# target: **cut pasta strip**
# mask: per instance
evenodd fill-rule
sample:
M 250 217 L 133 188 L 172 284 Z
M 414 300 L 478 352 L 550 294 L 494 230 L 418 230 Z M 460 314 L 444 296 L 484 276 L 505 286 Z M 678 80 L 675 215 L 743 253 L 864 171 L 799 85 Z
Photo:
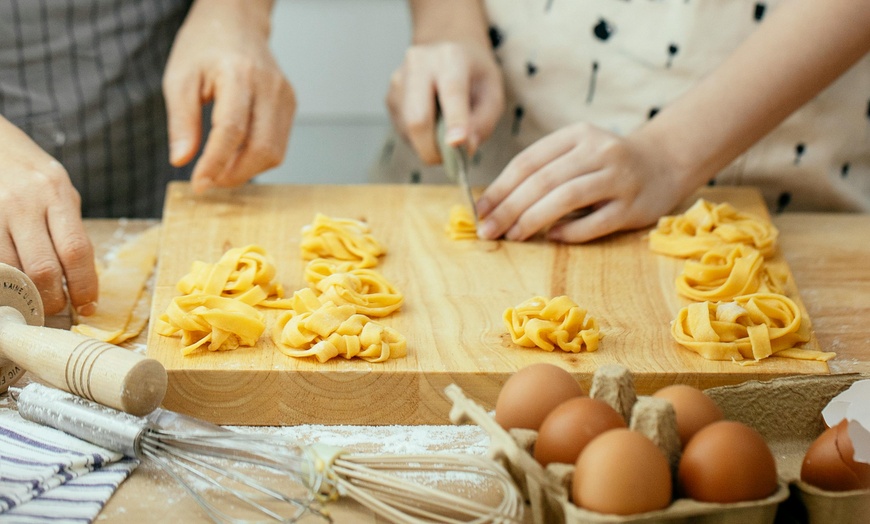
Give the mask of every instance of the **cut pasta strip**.
M 694 301 L 728 301 L 738 296 L 761 292 L 783 294 L 784 275 L 774 275 L 758 250 L 745 244 L 723 244 L 712 248 L 701 256 L 700 260 L 686 260 L 682 273 L 676 278 L 676 290 L 681 295 Z
M 152 226 L 136 237 L 122 245 L 106 267 L 99 272 L 100 295 L 94 315 L 78 319 L 83 321 L 72 327 L 72 331 L 113 344 L 118 344 L 137 336 L 141 332 L 148 320 L 150 311 L 150 297 L 145 293 L 146 285 L 155 267 L 159 242 L 160 226 Z
M 539 296 L 530 299 L 504 312 L 503 317 L 513 342 L 523 347 L 536 347 L 552 352 L 556 347 L 567 352 L 578 353 L 584 350 L 592 352 L 597 350 L 600 337 L 597 321 L 565 295 L 550 300 Z
M 446 227 L 446 231 L 452 240 L 474 240 L 478 239 L 475 221 L 471 209 L 466 206 L 456 204 L 450 210 L 448 223 Z
M 656 228 L 649 234 L 649 245 L 654 252 L 680 258 L 695 258 L 722 244 L 747 244 L 759 250 L 764 257 L 770 257 L 775 253 L 778 230 L 767 221 L 750 214 L 740 212 L 728 203 L 715 204 L 700 198 L 691 208 L 681 215 L 660 217 Z
M 809 322 L 805 322 L 797 305 L 786 296 L 772 293 L 756 293 L 737 297 L 727 302 L 697 302 L 681 309 L 671 327 L 673 337 L 681 345 L 710 360 L 727 360 L 740 361 L 745 359 L 760 360 L 772 355 L 794 358 L 819 359 L 829 359 L 835 355 L 809 350 L 803 350 L 795 346 L 808 342 L 810 338 Z
M 351 219 L 331 218 L 318 212 L 311 224 L 303 227 L 300 247 L 303 260 L 309 260 L 320 258 L 328 258 L 352 262 L 355 268 L 368 268 L 375 267 L 378 262 L 378 257 L 385 254 L 385 250 L 370 233 L 370 228 L 363 222 Z
M 305 278 L 319 294 L 322 302 L 332 302 L 337 305 L 351 305 L 355 307 L 356 312 L 371 317 L 385 317 L 400 308 L 403 302 L 403 295 L 378 272 L 371 269 L 358 268 L 354 269 L 350 263 L 333 261 L 325 259 L 315 259 L 308 263 L 305 270 Z
M 405 337 L 393 329 L 373 321 L 364 315 L 357 314 L 353 305 L 336 305 L 331 302 L 324 303 L 315 310 L 310 309 L 313 292 L 309 289 L 303 289 L 296 293 L 309 296 L 300 298 L 299 302 L 306 305 L 301 307 L 304 311 L 289 310 L 281 314 L 273 328 L 272 333 L 273 340 L 280 351 L 289 356 L 297 358 L 314 357 L 322 363 L 339 356 L 346 359 L 360 358 L 370 362 L 382 362 L 392 358 L 404 357 L 407 352 Z

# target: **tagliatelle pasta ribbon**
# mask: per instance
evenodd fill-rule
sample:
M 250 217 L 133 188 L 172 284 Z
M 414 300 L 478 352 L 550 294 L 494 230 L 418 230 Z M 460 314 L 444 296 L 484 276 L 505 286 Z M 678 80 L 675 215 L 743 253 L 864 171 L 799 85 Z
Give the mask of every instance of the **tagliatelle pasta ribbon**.
M 254 245 L 227 250 L 215 265 L 200 261 L 194 262 L 189 273 L 180 279 L 176 286 L 178 290 L 186 295 L 199 293 L 240 299 L 251 305 L 260 305 L 270 297 L 282 298 L 284 294 L 283 287 L 275 281 L 276 269 L 271 259 L 262 247 Z M 261 297 L 258 301 L 255 297 Z
M 446 227 L 446 231 L 452 240 L 476 240 L 478 238 L 474 216 L 470 208 L 456 203 L 449 211 L 449 220 Z
M 753 247 L 743 244 L 724 244 L 712 248 L 701 256 L 700 260 L 686 260 L 682 273 L 676 278 L 676 289 L 679 294 L 695 301 L 726 301 L 738 296 L 761 292 L 784 294 L 782 284 L 785 279 L 785 275 L 775 275 L 766 263 L 760 252 Z
M 740 212 L 728 203 L 715 204 L 700 198 L 691 208 L 681 215 L 660 217 L 656 228 L 649 234 L 649 245 L 653 251 L 662 254 L 682 258 L 699 257 L 709 250 L 722 244 L 747 244 L 759 250 L 764 257 L 772 256 L 775 251 L 778 231 L 772 224 L 753 215 Z
M 309 260 L 320 258 L 327 258 L 353 262 L 355 268 L 368 268 L 377 266 L 378 257 L 385 254 L 385 250 L 370 233 L 370 228 L 363 222 L 351 219 L 331 218 L 318 212 L 311 224 L 303 227 L 300 246 L 303 260 Z
M 810 341 L 810 331 L 808 323 L 804 322 L 799 308 L 792 300 L 783 295 L 771 293 L 756 293 L 737 297 L 727 302 L 697 302 L 681 309 L 671 327 L 673 337 L 681 345 L 711 360 L 729 360 L 740 361 L 744 359 L 760 360 L 772 355 L 809 360 L 828 360 L 835 354 L 797 348 L 798 345 Z
M 176 286 L 183 295 L 173 298 L 163 315 L 157 320 L 157 333 L 166 336 L 181 334 L 183 355 L 190 355 L 201 347 L 214 351 L 230 350 L 242 346 L 253 346 L 265 330 L 264 318 L 253 306 L 290 307 L 282 303 L 283 287 L 274 281 L 276 273 L 275 266 L 262 247 L 255 245 L 229 249 L 214 265 L 197 260 L 192 264 L 190 272 L 180 279 Z
M 182 354 L 187 356 L 203 346 L 212 351 L 230 350 L 242 346 L 254 346 L 266 328 L 262 315 L 251 305 L 236 299 L 198 293 L 174 298 L 163 315 L 157 320 L 156 331 L 163 336 L 173 336 L 180 332 L 183 346 Z
M 403 302 L 403 295 L 377 271 L 365 268 L 354 269 L 350 263 L 333 261 L 325 259 L 315 259 L 308 263 L 305 269 L 305 278 L 314 289 L 320 294 L 319 298 L 321 302 L 332 302 L 337 305 L 352 304 L 358 313 L 373 317 L 384 317 L 399 309 Z
M 373 321 L 364 315 L 356 313 L 353 305 L 336 305 L 331 302 L 326 302 L 312 310 L 314 293 L 311 289 L 303 289 L 294 294 L 299 296 L 300 311 L 290 310 L 282 313 L 273 327 L 272 336 L 279 350 L 286 355 L 297 358 L 314 357 L 321 362 L 340 356 L 346 359 L 359 358 L 372 362 L 382 362 L 392 358 L 404 357 L 407 353 L 405 337 L 393 329 Z
M 592 352 L 597 350 L 600 337 L 597 321 L 565 295 L 550 300 L 539 296 L 530 299 L 513 308 L 508 308 L 502 316 L 514 343 L 524 347 L 536 347 L 552 352 L 556 347 L 567 352 L 578 353 L 584 350 Z

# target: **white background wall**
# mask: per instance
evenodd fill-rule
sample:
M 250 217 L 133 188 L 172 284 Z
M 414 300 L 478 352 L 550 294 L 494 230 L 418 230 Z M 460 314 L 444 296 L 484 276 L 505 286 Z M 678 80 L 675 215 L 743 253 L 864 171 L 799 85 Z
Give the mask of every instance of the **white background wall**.
M 256 179 L 265 183 L 326 183 L 349 184 L 366 182 L 368 168 L 377 158 L 390 124 L 384 101 L 390 73 L 400 64 L 410 37 L 410 23 L 406 0 L 278 0 L 273 15 L 272 47 L 281 66 L 296 91 L 298 106 L 287 155 L 283 164 Z

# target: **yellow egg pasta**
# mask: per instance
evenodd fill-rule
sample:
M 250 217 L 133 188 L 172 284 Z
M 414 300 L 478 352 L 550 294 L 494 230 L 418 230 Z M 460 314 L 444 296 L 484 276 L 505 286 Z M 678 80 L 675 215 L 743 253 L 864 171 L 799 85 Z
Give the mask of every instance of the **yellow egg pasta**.
M 139 335 L 146 325 L 150 315 L 150 295 L 145 291 L 156 263 L 160 236 L 160 226 L 152 226 L 138 236 L 125 242 L 108 262 L 104 269 L 98 266 L 99 286 L 99 298 L 95 313 L 87 317 L 76 318 L 77 324 L 71 327 L 72 331 L 113 344 L 119 344 Z
M 740 361 L 745 359 L 760 360 L 773 355 L 812 360 L 827 360 L 835 354 L 797 348 L 811 338 L 808 322 L 804 322 L 799 308 L 792 300 L 783 295 L 771 293 L 757 293 L 737 297 L 733 301 L 721 302 L 697 302 L 681 309 L 671 327 L 673 337 L 681 345 L 710 360 L 727 360 Z
M 539 296 L 530 299 L 513 308 L 508 308 L 502 316 L 514 343 L 527 348 L 537 347 L 547 351 L 553 351 L 556 347 L 567 352 L 578 353 L 584 350 L 592 352 L 597 350 L 600 337 L 599 327 L 596 320 L 590 316 L 567 296 L 556 297 L 550 300 Z
M 215 265 L 200 261 L 194 261 L 190 272 L 179 280 L 176 287 L 182 294 L 189 295 L 198 293 L 239 299 L 251 305 L 258 305 L 269 297 L 282 298 L 284 293 L 282 286 L 275 281 L 276 269 L 270 257 L 266 254 L 265 249 L 257 245 L 249 245 L 244 247 L 228 249 Z
M 712 248 L 701 256 L 699 260 L 686 260 L 682 273 L 676 278 L 676 290 L 681 295 L 694 301 L 728 301 L 738 296 L 761 292 L 784 294 L 783 289 L 784 276 L 774 274 L 766 263 L 764 258 L 758 250 L 745 244 L 723 244 Z
M 306 281 L 319 293 L 321 302 L 332 302 L 337 305 L 352 304 L 358 313 L 373 317 L 384 317 L 399 309 L 403 302 L 403 295 L 379 273 L 375 270 L 364 268 L 353 269 L 346 263 L 322 259 L 315 259 L 308 263 L 305 270 Z
M 382 362 L 392 358 L 404 357 L 407 353 L 405 337 L 393 329 L 373 321 L 364 315 L 357 314 L 353 305 L 336 305 L 331 302 L 326 302 L 313 311 L 304 306 L 305 311 L 290 310 L 282 313 L 273 327 L 272 336 L 276 345 L 281 352 L 294 358 L 314 357 L 322 363 L 339 356 L 346 359 L 360 358 L 370 362 Z M 296 293 L 312 296 L 313 292 L 309 288 Z M 301 298 L 302 303 L 307 301 Z
M 448 223 L 446 227 L 446 231 L 452 240 L 474 240 L 478 238 L 473 214 L 470 208 L 456 203 L 450 210 Z
M 371 234 L 369 226 L 363 222 L 350 219 L 334 218 L 318 213 L 311 224 L 303 227 L 300 247 L 303 260 L 309 260 L 320 258 L 326 258 L 352 262 L 355 268 L 368 268 L 375 267 L 378 262 L 378 257 L 385 254 L 385 250 Z
M 715 204 L 700 198 L 691 208 L 681 215 L 660 217 L 656 228 L 649 234 L 649 244 L 652 251 L 662 254 L 682 258 L 692 258 L 699 257 L 709 250 L 722 244 L 747 244 L 757 249 L 767 258 L 775 253 L 778 230 L 767 221 L 750 214 L 740 212 L 728 203 Z
M 265 330 L 264 316 L 253 306 L 289 307 L 289 303 L 282 303 L 283 287 L 275 281 L 276 268 L 262 247 L 255 245 L 248 246 L 230 249 L 214 264 L 198 261 L 194 262 L 189 273 L 182 277 L 176 285 L 182 295 L 174 298 L 157 322 L 157 332 L 165 337 L 180 334 L 182 341 L 182 352 L 186 357 L 202 347 L 212 351 L 222 351 L 234 349 L 241 346 L 253 346 Z
M 221 351 L 235 349 L 241 346 L 254 346 L 265 329 L 264 317 L 251 305 L 236 299 L 198 293 L 190 295 L 185 295 L 175 298 L 156 322 L 156 331 L 163 336 L 173 336 L 180 333 L 182 340 L 182 353 L 186 356 L 203 347 L 211 351 Z

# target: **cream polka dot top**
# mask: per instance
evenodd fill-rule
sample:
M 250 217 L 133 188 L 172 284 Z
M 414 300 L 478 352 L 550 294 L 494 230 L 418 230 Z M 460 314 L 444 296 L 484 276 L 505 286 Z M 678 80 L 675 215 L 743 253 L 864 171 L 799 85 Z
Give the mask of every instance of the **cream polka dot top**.
M 508 100 L 505 113 L 495 133 L 474 158 L 471 170 L 472 184 L 485 185 L 492 181 L 514 155 L 543 136 L 572 123 L 584 121 L 623 135 L 643 124 L 721 63 L 778 5 L 787 1 L 715 0 L 488 0 L 489 36 L 505 77 Z M 870 211 L 870 57 L 865 57 L 840 78 L 716 176 L 712 184 L 751 185 L 760 187 L 771 210 Z M 441 183 L 446 180 L 440 168 L 423 167 L 405 141 L 391 136 L 372 172 L 372 181 Z

